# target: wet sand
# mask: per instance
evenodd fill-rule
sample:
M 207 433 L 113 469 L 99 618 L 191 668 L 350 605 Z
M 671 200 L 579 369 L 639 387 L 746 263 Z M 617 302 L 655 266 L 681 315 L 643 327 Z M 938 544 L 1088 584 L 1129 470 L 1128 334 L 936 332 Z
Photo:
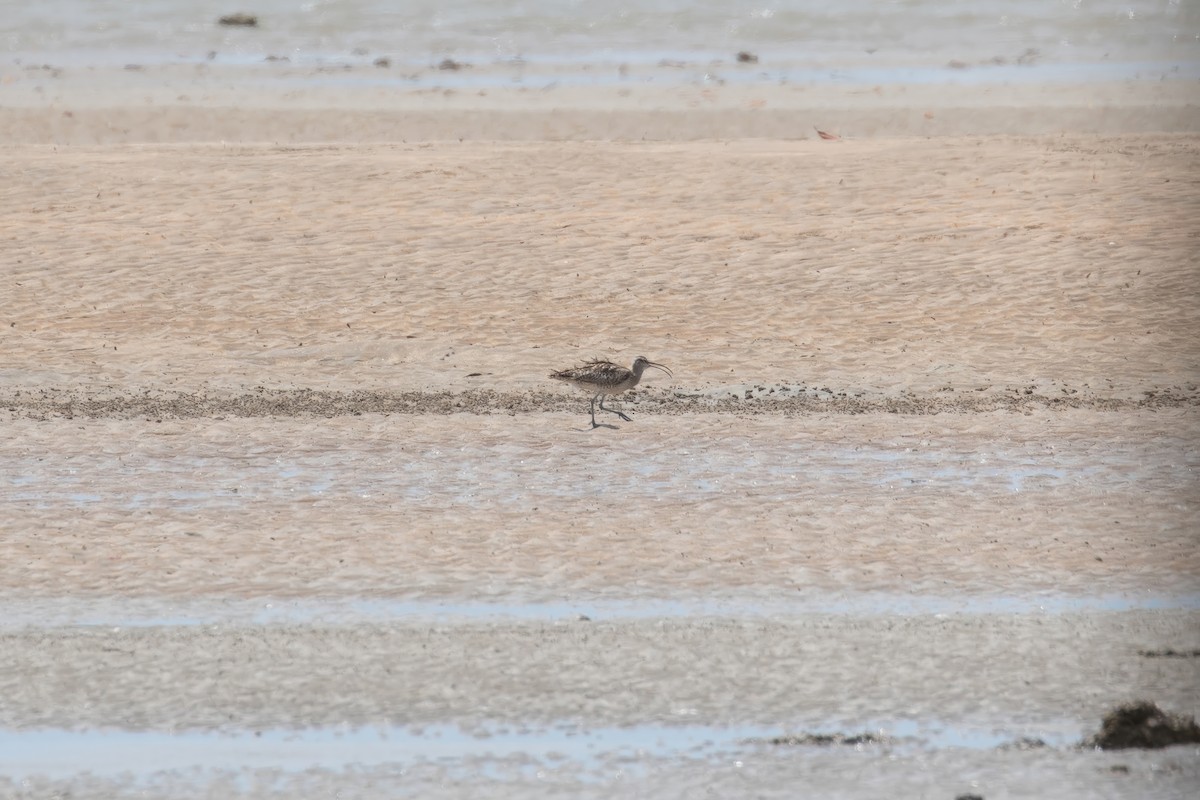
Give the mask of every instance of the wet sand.
M 171 765 L 184 746 L 211 769 L 154 768 L 124 753 L 77 775 L 51 757 L 43 775 L 6 785 L 11 796 L 133 796 L 141 790 L 176 797 L 205 793 L 268 797 L 331 792 L 460 797 L 480 788 L 508 795 L 687 796 L 704 784 L 723 795 L 791 796 L 798 781 L 825 796 L 866 798 L 886 789 L 914 796 L 945 796 L 974 789 L 986 796 L 1038 796 L 1067 787 L 1083 796 L 1188 797 L 1200 776 L 1194 747 L 1158 752 L 1092 752 L 1073 745 L 1099 725 L 1082 711 L 1142 695 L 1181 709 L 1195 702 L 1196 659 L 1148 658 L 1143 652 L 1197 646 L 1195 611 L 1118 613 L 918 616 L 792 615 L 782 619 L 671 618 L 654 620 L 564 619 L 549 621 L 415 622 L 398 619 L 381 625 L 82 628 L 4 632 L 0 676 L 38 676 L 34 682 L 5 681 L 4 727 L 146 731 L 138 750 Z M 891 738 L 864 746 L 771 746 L 763 737 L 810 731 L 869 732 Z M 223 731 L 236 756 L 200 753 L 194 729 Z M 61 736 L 45 740 L 84 765 L 98 741 Z M 339 732 L 325 754 L 298 744 L 323 730 Z M 343 736 L 358 744 L 345 753 L 335 744 Z M 1013 747 L 1022 738 L 1044 740 L 1046 745 Z
M 28 534 L 7 538 L 0 553 L 0 582 L 16 596 L 53 597 L 65 588 L 99 595 L 276 597 L 343 596 L 551 600 L 589 596 L 786 597 L 801 592 L 930 592 L 962 596 L 1029 593 L 1196 592 L 1200 561 L 1195 544 L 1197 416 L 1190 408 L 1118 413 L 1071 410 L 1012 413 L 745 415 L 723 412 L 655 416 L 626 403 L 636 422 L 591 431 L 583 399 L 574 398 L 575 412 L 198 419 L 156 421 L 87 419 L 12 420 L 0 451 L 11 478 L 4 495 L 8 524 Z
M 1200 712 L 1198 660 L 1138 654 L 1198 648 L 1200 465 L 1197 140 L 1192 133 L 886 138 L 835 141 L 457 143 L 294 146 L 213 144 L 53 146 L 8 140 L 2 165 L 6 287 L 0 307 L 0 603 L 18 623 L 0 627 L 0 725 L 10 734 L 78 727 L 126 732 L 300 730 L 348 726 L 452 726 L 543 731 L 697 726 L 714 737 L 739 724 L 784 732 L 951 726 L 1052 739 L 1052 747 L 1028 752 L 949 743 L 783 752 L 734 738 L 693 758 L 676 744 L 583 756 L 489 756 L 487 747 L 321 770 L 285 759 L 264 770 L 225 763 L 209 777 L 135 767 L 133 777 L 8 774 L 9 796 L 122 796 L 150 787 L 162 795 L 280 796 L 299 793 L 550 796 L 792 795 L 801 781 L 823 796 L 869 797 L 890 786 L 912 796 L 1044 796 L 1049 785 L 1083 796 L 1189 797 L 1200 773 L 1196 752 L 1095 754 L 1070 748 L 1113 703 L 1142 696 L 1183 713 Z M 585 398 L 548 382 L 546 373 L 596 355 L 627 361 L 641 353 L 674 368 L 618 402 L 635 420 L 590 429 Z M 221 604 L 308 603 L 308 619 L 241 620 Z M 383 603 L 382 612 L 339 620 L 330 609 L 341 603 Z M 495 620 L 460 613 L 471 604 L 501 608 Z M 612 602 L 652 609 L 643 616 L 612 612 Z M 430 620 L 403 604 L 442 604 Z M 165 613 L 135 622 L 147 602 Z
M 212 625 L 108 629 L 91 626 L 56 633 L 4 631 L 4 673 L 40 676 L 37 691 L 10 691 L 0 724 L 10 727 L 126 727 L 133 730 L 254 729 L 376 725 L 547 726 L 567 722 L 603 727 L 643 723 L 774 726 L 781 731 L 830 728 L 856 733 L 872 720 L 925 720 L 947 724 L 982 723 L 1017 732 L 1065 722 L 1100 727 L 1079 710 L 1118 704 L 1130 695 L 1157 697 L 1164 706 L 1187 707 L 1194 702 L 1195 659 L 1144 657 L 1137 650 L 1190 649 L 1200 644 L 1193 611 L 1134 611 L 1091 614 L 861 615 L 796 614 L 786 618 L 615 618 L 459 621 L 397 620 L 384 625 L 263 627 Z

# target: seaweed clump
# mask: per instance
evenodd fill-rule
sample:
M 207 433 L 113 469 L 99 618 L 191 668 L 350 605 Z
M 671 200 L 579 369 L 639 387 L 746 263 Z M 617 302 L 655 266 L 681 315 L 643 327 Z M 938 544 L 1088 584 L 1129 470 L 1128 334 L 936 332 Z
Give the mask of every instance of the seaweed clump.
M 1104 716 L 1100 732 L 1084 740 L 1084 745 L 1105 750 L 1128 749 L 1157 749 L 1182 744 L 1200 744 L 1200 727 L 1193 718 L 1166 712 L 1153 703 L 1145 700 L 1122 704 Z

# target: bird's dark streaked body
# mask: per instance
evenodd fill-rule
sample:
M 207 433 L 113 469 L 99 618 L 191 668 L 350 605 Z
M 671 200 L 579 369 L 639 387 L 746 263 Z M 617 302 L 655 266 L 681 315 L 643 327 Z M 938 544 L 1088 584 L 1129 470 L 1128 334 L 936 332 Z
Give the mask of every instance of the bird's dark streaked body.
M 597 360 L 572 368 L 551 373 L 551 377 L 593 394 L 590 407 L 591 419 L 593 428 L 598 427 L 594 415 L 597 399 L 601 410 L 616 414 L 626 421 L 632 420 L 623 413 L 603 406 L 603 399 L 606 395 L 619 393 L 637 386 L 646 367 L 653 367 L 672 375 L 671 371 L 663 365 L 651 361 L 643 356 L 639 356 L 633 363 L 632 368 L 628 369 L 612 362 L 604 360 Z

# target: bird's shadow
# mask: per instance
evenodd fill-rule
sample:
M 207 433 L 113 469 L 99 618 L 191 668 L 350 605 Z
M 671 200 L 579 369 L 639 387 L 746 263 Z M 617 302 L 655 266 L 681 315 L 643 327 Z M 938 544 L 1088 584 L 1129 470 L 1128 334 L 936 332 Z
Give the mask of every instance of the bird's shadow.
M 583 430 L 585 431 L 594 430 L 598 428 L 607 428 L 613 430 L 619 430 L 619 426 L 614 424 L 604 423 L 596 423 L 595 425 Z

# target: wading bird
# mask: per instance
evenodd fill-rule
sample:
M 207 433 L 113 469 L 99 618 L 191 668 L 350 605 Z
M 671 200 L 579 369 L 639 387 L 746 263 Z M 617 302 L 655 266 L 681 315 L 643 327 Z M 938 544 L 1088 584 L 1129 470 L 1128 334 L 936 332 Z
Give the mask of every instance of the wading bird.
M 598 426 L 594 416 L 597 399 L 601 410 L 616 414 L 626 421 L 633 421 L 622 412 L 603 406 L 603 399 L 606 395 L 615 394 L 625 391 L 637 385 L 646 367 L 653 367 L 672 375 L 671 370 L 640 355 L 633 363 L 631 370 L 611 362 L 602 360 L 593 361 L 573 368 L 551 373 L 549 377 L 562 381 L 592 394 L 590 410 L 593 429 Z

